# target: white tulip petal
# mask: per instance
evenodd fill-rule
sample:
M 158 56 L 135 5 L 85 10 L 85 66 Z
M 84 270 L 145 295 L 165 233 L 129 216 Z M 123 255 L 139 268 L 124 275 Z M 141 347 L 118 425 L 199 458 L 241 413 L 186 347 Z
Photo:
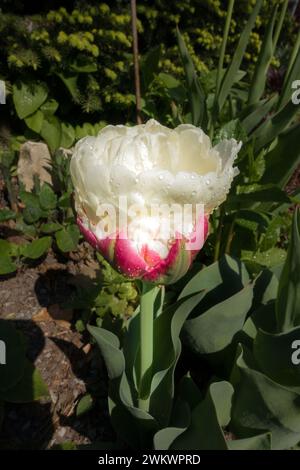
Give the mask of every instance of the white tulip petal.
M 172 130 L 152 119 L 145 124 L 130 127 L 121 125 L 104 127 L 96 137 L 87 137 L 77 142 L 72 159 L 70 169 L 76 193 L 76 204 L 81 205 L 93 220 L 97 220 L 97 205 L 111 203 L 116 204 L 120 195 L 127 196 L 128 204 L 143 204 L 148 206 L 152 203 L 158 204 L 191 203 L 204 204 L 206 214 L 210 213 L 224 201 L 232 183 L 233 178 L 238 172 L 237 168 L 233 168 L 234 161 L 242 145 L 233 139 L 224 140 L 212 148 L 211 139 L 200 129 L 190 124 L 183 124 Z

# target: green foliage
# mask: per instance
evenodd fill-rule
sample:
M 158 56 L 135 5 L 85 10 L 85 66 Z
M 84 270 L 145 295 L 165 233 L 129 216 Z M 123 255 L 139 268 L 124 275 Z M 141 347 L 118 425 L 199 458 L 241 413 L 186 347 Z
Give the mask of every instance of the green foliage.
M 4 414 L 4 406 L 5 402 L 16 403 L 24 403 L 33 401 L 48 397 L 48 392 L 47 387 L 37 369 L 30 363 L 26 357 L 26 352 L 24 339 L 20 332 L 16 329 L 10 321 L 0 320 L 0 340 L 5 346 L 5 360 L 3 364 L 1 361 L 0 374 L 0 408 Z M 3 414 L 0 418 L 0 428 L 4 416 Z M 4 351 L 1 347 L 1 353 Z

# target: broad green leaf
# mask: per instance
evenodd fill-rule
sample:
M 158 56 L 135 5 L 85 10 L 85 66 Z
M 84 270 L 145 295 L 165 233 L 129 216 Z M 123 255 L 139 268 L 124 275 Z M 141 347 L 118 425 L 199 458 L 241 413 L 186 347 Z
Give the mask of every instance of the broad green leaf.
M 183 341 L 197 354 L 212 354 L 223 350 L 231 343 L 236 333 L 242 330 L 247 314 L 251 307 L 253 296 L 253 286 L 250 284 L 237 293 L 219 303 L 217 303 L 205 312 L 198 316 L 194 315 L 193 318 L 187 320 L 184 325 L 183 332 Z
M 201 307 L 202 305 L 201 312 L 215 305 L 216 300 L 221 301 L 232 295 L 242 289 L 244 285 L 248 283 L 249 277 L 246 269 L 243 263 L 227 254 L 218 261 L 209 266 L 205 267 L 194 276 L 186 285 L 180 294 L 179 299 L 183 298 L 186 296 L 199 292 L 204 289 L 207 293 L 204 299 L 201 303 Z
M 250 364 L 251 355 L 248 359 L 241 347 L 241 353 L 237 361 L 237 366 L 240 372 L 240 381 L 235 387 L 235 397 L 232 414 L 233 426 L 233 432 L 242 437 L 247 437 L 247 430 L 251 429 L 256 432 L 260 430 L 264 432 L 269 431 L 272 435 L 272 449 L 288 449 L 296 444 L 300 441 L 300 394 L 278 384 L 260 372 L 256 370 Z
M 61 127 L 61 123 L 57 117 L 53 115 L 45 115 L 40 133 L 40 134 L 47 144 L 52 152 L 56 150 L 60 146 L 62 130 Z
M 13 211 L 9 209 L 5 208 L 1 209 L 0 210 L 0 223 L 8 220 L 15 219 L 16 215 L 17 214 Z
M 278 142 L 275 148 L 268 153 L 265 157 L 266 165 L 266 169 L 261 181 L 262 184 L 276 184 L 282 188 L 286 185 L 296 168 L 300 162 L 300 142 L 299 138 L 300 132 L 300 123 L 278 137 Z
M 32 130 L 37 133 L 40 133 L 42 128 L 44 117 L 43 113 L 39 110 L 36 111 L 36 112 L 26 118 L 25 117 L 25 122 L 28 127 Z
M 76 416 L 81 416 L 85 414 L 91 410 L 93 406 L 93 399 L 91 395 L 89 394 L 87 394 L 83 396 L 78 403 L 76 409 Z
M 57 197 L 54 191 L 51 187 L 51 186 L 45 183 L 44 183 L 41 188 L 39 195 L 39 201 L 42 208 L 42 209 L 46 210 L 50 210 L 55 208 L 57 203 Z
M 19 195 L 20 198 L 25 205 L 25 208 L 23 212 L 23 217 L 25 222 L 31 224 L 38 221 L 43 215 L 39 202 L 39 199 L 37 195 L 28 192 L 22 191 L 21 191 Z
M 292 357 L 294 350 L 291 345 L 300 340 L 300 326 L 285 333 L 276 334 L 272 334 L 262 330 L 259 330 L 255 339 L 253 348 L 254 356 L 259 366 L 263 373 L 273 380 L 283 385 L 290 386 L 300 386 L 300 364 L 294 364 L 292 361 Z
M 119 349 L 120 345 L 119 341 L 116 335 L 109 331 L 102 328 L 87 325 L 87 329 L 92 335 L 96 341 L 100 349 L 101 353 L 104 358 L 110 380 L 120 378 L 125 368 L 125 363 L 124 356 L 121 350 Z
M 184 322 L 190 313 L 201 300 L 205 292 L 201 292 L 192 296 L 181 299 L 175 304 L 165 309 L 162 314 L 157 317 L 154 322 L 154 343 L 155 345 L 152 369 L 153 377 L 151 384 L 150 399 L 150 412 L 154 417 L 162 426 L 167 424 L 169 420 L 174 394 L 174 375 L 175 367 L 181 352 L 181 343 L 179 337 Z
M 12 261 L 11 257 L 7 254 L 0 254 L 0 275 L 4 275 L 9 274 L 16 271 L 18 269 L 17 268 L 16 264 Z
M 40 107 L 40 111 L 44 114 L 49 114 L 51 115 L 55 113 L 59 105 L 59 103 L 54 99 L 49 99 Z
M 61 126 L 61 131 L 62 131 L 61 135 L 61 139 L 60 146 L 64 148 L 69 148 L 73 145 L 75 138 L 75 132 L 74 127 L 67 123 L 62 123 Z
M 190 424 L 191 420 L 191 414 L 190 410 L 188 406 L 185 402 L 177 402 L 175 405 L 174 415 L 176 416 L 176 425 L 161 429 L 155 434 L 154 439 L 154 450 L 167 450 L 171 448 L 172 444 L 178 436 L 185 432 Z
M 8 389 L 4 392 L 0 392 L 0 399 L 5 400 L 9 402 L 16 403 L 25 403 L 37 400 L 44 398 L 48 396 L 48 390 L 46 385 L 41 376 L 40 372 L 26 359 L 25 361 L 24 370 L 21 379 L 14 385 Z
M 6 256 L 11 254 L 11 245 L 9 241 L 2 239 L 0 239 L 0 255 L 6 255 Z
M 207 118 L 206 113 L 206 99 L 202 85 L 197 76 L 195 68 L 191 58 L 189 54 L 184 41 L 178 29 L 177 30 L 177 37 L 179 49 L 187 82 L 190 105 L 192 116 L 192 123 L 196 126 L 202 126 L 205 130 Z
M 46 101 L 48 94 L 48 90 L 45 84 L 39 83 L 32 81 L 28 83 L 17 81 L 13 86 L 13 101 L 19 118 L 23 119 L 32 114 Z
M 235 77 L 239 70 L 248 44 L 251 32 L 255 24 L 255 21 L 258 14 L 262 5 L 262 0 L 257 0 L 252 12 L 246 25 L 243 30 L 241 35 L 230 65 L 227 69 L 222 81 L 218 98 L 218 104 L 220 110 L 223 106 L 235 80 Z
M 227 447 L 223 432 L 219 421 L 222 405 L 226 408 L 226 416 L 231 406 L 231 402 L 233 390 L 230 384 L 226 382 L 217 382 L 210 385 L 204 400 L 193 410 L 191 418 L 191 423 L 187 430 L 175 439 L 171 447 L 172 450 L 227 450 Z
M 80 235 L 79 228 L 75 225 L 69 225 L 68 227 L 58 231 L 55 234 L 56 241 L 59 249 L 63 252 L 67 252 L 75 250 L 77 247 Z
M 277 323 L 279 332 L 285 332 L 294 327 L 300 325 L 300 217 L 299 210 L 296 210 L 294 214 L 290 243 L 285 264 L 280 278 L 276 308 Z
M 248 265 L 249 262 L 257 265 L 271 268 L 271 267 L 282 264 L 286 257 L 286 250 L 276 247 L 274 247 L 264 252 L 256 251 L 252 251 L 242 250 L 241 255 L 241 259 Z
M 266 82 L 268 69 L 272 58 L 274 54 L 274 45 L 273 38 L 275 22 L 278 10 L 278 5 L 275 5 L 265 33 L 264 37 L 257 60 L 253 78 L 250 89 L 248 103 L 251 104 L 258 102 L 262 95 L 265 89 Z
M 16 329 L 11 321 L 4 320 L 0 320 L 0 337 L 2 348 L 2 354 L 3 352 L 3 344 L 4 342 L 5 350 L 5 364 L 0 363 L 0 391 L 3 392 L 16 384 L 22 377 L 25 365 L 25 351 L 24 342 L 22 341 L 20 333 Z
M 32 259 L 38 259 L 48 251 L 51 245 L 52 241 L 51 237 L 42 237 L 26 245 L 22 248 L 21 253 L 24 257 Z
M 49 233 L 53 233 L 61 229 L 62 229 L 62 225 L 56 222 L 50 222 L 48 223 L 42 224 L 40 228 L 41 232 L 49 234 Z

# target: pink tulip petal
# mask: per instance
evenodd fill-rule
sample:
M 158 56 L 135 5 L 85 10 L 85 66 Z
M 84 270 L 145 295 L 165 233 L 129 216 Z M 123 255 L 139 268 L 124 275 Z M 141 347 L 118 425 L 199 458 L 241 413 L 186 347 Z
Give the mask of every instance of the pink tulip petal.
M 125 275 L 129 277 L 142 277 L 147 270 L 147 265 L 143 258 L 138 254 L 134 246 L 130 240 L 125 238 L 118 237 L 116 241 L 115 247 L 115 251 L 114 262 L 118 270 Z

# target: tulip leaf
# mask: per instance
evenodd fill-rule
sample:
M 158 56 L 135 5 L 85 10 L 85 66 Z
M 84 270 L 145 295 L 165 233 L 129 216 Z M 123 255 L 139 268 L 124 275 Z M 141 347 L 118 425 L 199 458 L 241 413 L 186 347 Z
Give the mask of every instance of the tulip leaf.
M 263 184 L 275 184 L 283 188 L 288 182 L 293 173 L 300 162 L 300 142 L 299 138 L 300 132 L 300 123 L 279 136 L 277 145 L 265 156 L 266 166 L 261 182 Z
M 300 326 L 285 333 L 276 334 L 272 334 L 262 330 L 259 330 L 254 341 L 253 350 L 254 356 L 259 366 L 263 373 L 273 380 L 283 385 L 290 386 L 300 386 L 300 364 L 294 364 L 292 361 L 292 355 L 294 351 L 292 347 L 293 344 L 300 339 Z
M 228 421 L 228 416 L 230 416 L 231 403 L 233 392 L 232 386 L 227 382 L 217 382 L 211 384 L 204 400 L 199 403 L 194 409 L 191 416 L 191 423 L 187 429 L 180 435 L 176 438 L 171 447 L 172 450 L 227 450 L 227 446 L 221 426 Z
M 274 54 L 274 46 L 273 37 L 275 22 L 277 14 L 278 8 L 276 4 L 273 10 L 272 15 L 269 21 L 257 61 L 252 82 L 250 89 L 249 98 L 248 103 L 252 104 L 258 101 L 261 97 L 264 91 L 267 77 L 267 72 L 272 58 Z
M 247 47 L 250 35 L 255 23 L 256 18 L 262 5 L 262 0 L 258 0 L 255 5 L 246 25 L 243 30 L 241 35 L 230 65 L 227 69 L 224 76 L 222 81 L 218 98 L 218 106 L 221 110 L 223 106 L 235 80 L 236 75 L 238 72 L 244 56 L 245 51 Z
M 237 360 L 237 367 L 239 371 L 239 381 L 235 386 L 235 396 L 232 414 L 232 423 L 233 431 L 241 437 L 248 437 L 249 429 L 256 433 L 259 429 L 264 432 L 269 431 L 272 436 L 272 449 L 289 449 L 300 441 L 300 394 L 293 390 L 282 386 L 275 382 L 265 375 L 255 369 L 253 359 L 250 353 L 247 349 L 240 347 L 240 354 Z
M 205 289 L 207 293 L 205 297 L 205 302 L 201 302 L 204 308 L 200 310 L 203 311 L 216 303 L 216 300 L 220 301 L 237 292 L 245 286 L 249 281 L 249 276 L 244 264 L 239 260 L 225 254 L 220 260 L 201 270 L 189 281 L 179 295 L 179 299 Z
M 183 38 L 178 29 L 177 30 L 177 36 L 178 44 L 187 83 L 190 104 L 192 117 L 192 123 L 196 126 L 201 126 L 204 130 L 206 127 L 207 118 L 206 105 L 206 100 L 204 91 L 201 83 L 197 75 L 194 65 L 190 56 Z
M 291 237 L 286 260 L 280 279 L 276 307 L 276 313 L 279 332 L 285 332 L 294 327 L 300 325 L 300 214 L 298 209 L 294 213 Z
M 101 353 L 104 358 L 110 380 L 118 378 L 121 376 L 125 368 L 125 363 L 124 356 L 122 352 L 119 348 L 120 344 L 118 339 L 116 335 L 109 331 L 102 328 L 97 327 L 89 325 L 87 327 L 89 331 L 95 339 L 100 349 Z
M 271 116 L 266 120 L 253 132 L 252 136 L 255 140 L 255 148 L 256 152 L 257 152 L 271 143 L 275 139 L 284 131 L 288 128 L 288 126 L 292 121 L 298 111 L 298 107 L 291 101 L 289 101 L 284 108 L 283 108 L 275 114 Z M 285 153 L 286 155 L 286 148 Z
M 152 369 L 153 377 L 151 384 L 150 399 L 150 411 L 158 422 L 163 425 L 169 421 L 174 393 L 174 377 L 175 367 L 181 352 L 181 343 L 179 337 L 183 324 L 190 313 L 201 300 L 204 295 L 203 291 L 194 295 L 181 299 L 175 304 L 164 310 L 162 314 L 157 317 L 154 322 L 154 343 L 155 345 Z M 160 338 L 164 338 L 163 342 Z
M 253 296 L 253 284 L 249 284 L 235 294 L 223 301 L 214 305 L 205 312 L 198 316 L 194 315 L 191 319 L 188 319 L 185 323 L 183 331 L 183 338 L 185 343 L 197 354 L 212 354 L 223 350 L 231 343 L 236 333 L 242 329 L 247 315 L 251 307 Z
M 247 134 L 248 135 L 256 128 L 269 113 L 278 99 L 278 95 L 276 94 L 271 97 L 267 99 L 260 100 L 256 105 L 250 107 L 246 116 L 242 118 L 241 122 L 242 126 Z

